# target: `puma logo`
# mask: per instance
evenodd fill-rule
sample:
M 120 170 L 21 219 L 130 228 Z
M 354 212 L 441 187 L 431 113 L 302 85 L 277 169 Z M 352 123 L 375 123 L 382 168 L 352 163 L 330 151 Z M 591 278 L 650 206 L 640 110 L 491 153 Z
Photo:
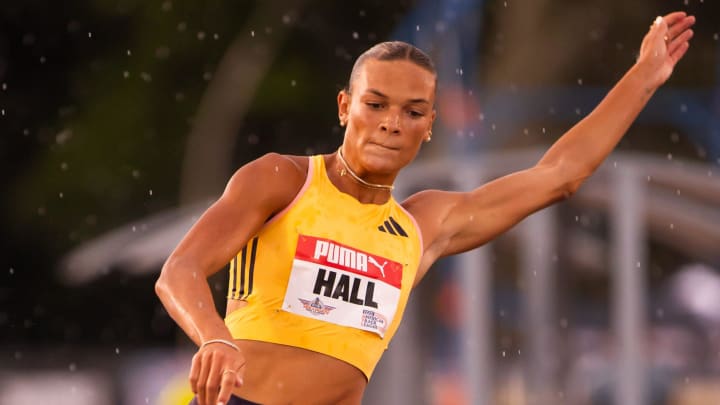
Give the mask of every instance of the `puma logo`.
M 386 260 L 381 266 L 378 261 L 376 261 L 374 257 L 370 256 L 368 256 L 368 261 L 373 265 L 379 269 L 381 273 L 383 278 L 385 278 L 384 267 L 386 266 L 388 262 Z

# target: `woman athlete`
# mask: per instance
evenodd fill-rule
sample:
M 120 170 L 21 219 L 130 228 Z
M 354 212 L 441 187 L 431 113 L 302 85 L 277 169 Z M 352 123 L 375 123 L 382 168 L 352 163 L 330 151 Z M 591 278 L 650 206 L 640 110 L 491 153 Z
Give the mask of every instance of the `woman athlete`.
M 431 140 L 437 75 L 429 58 L 415 47 L 401 42 L 380 43 L 357 58 L 347 89 L 340 91 L 337 100 L 340 124 L 346 128 L 342 145 L 335 153 L 311 157 L 268 154 L 240 168 L 231 178 L 223 194 L 193 226 L 165 263 L 155 289 L 172 318 L 200 348 L 193 357 L 189 377 L 196 404 L 359 404 L 370 375 L 398 325 L 409 293 L 438 258 L 480 247 L 536 211 L 573 194 L 611 152 L 658 87 L 664 83 L 688 49 L 695 17 L 678 11 L 656 19 L 643 40 L 637 61 L 589 115 L 558 139 L 534 167 L 498 179 L 469 192 L 421 191 L 399 204 L 391 196 L 392 185 L 400 170 L 413 161 L 422 143 Z M 231 262 L 226 319 L 217 314 L 206 278 Z

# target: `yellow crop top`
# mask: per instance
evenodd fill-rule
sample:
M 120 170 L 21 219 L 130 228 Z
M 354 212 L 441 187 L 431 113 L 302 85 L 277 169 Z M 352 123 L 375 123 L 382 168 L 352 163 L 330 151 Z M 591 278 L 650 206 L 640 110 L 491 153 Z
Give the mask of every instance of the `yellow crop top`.
M 230 267 L 228 298 L 246 300 L 248 305 L 227 315 L 225 322 L 234 338 L 263 341 L 303 348 L 325 354 L 346 362 L 360 369 L 368 379 L 399 325 L 421 259 L 422 243 L 420 232 L 413 218 L 392 198 L 385 204 L 362 204 L 350 195 L 340 192 L 327 177 L 323 156 L 311 156 L 306 182 L 291 204 L 268 221 L 232 261 Z

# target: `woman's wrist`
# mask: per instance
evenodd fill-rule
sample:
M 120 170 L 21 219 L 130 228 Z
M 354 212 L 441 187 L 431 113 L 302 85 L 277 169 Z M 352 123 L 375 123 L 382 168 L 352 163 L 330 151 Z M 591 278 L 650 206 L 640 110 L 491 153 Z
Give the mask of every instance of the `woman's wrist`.
M 208 345 L 213 344 L 222 344 L 233 348 L 234 349 L 239 352 L 240 348 L 231 340 L 225 339 L 210 339 L 205 341 L 200 345 L 199 349 L 201 349 Z

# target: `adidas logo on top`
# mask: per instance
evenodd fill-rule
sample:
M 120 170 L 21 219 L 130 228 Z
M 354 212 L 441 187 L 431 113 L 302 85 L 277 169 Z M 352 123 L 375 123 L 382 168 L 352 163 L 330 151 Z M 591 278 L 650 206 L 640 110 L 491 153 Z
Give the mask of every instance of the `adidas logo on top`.
M 378 231 L 389 233 L 397 236 L 408 237 L 408 236 L 404 229 L 390 216 L 387 221 L 386 219 L 383 224 L 378 226 Z

